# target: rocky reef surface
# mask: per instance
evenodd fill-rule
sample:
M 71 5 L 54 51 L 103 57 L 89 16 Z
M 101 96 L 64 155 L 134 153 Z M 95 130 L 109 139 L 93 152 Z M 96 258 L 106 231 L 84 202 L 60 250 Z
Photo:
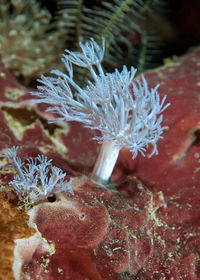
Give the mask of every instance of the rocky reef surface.
M 196 280 L 200 278 L 200 111 L 200 47 L 179 58 L 175 58 L 163 67 L 144 74 L 150 86 L 160 85 L 159 92 L 166 94 L 171 105 L 164 113 L 164 122 L 169 128 L 158 143 L 159 155 L 150 159 L 139 156 L 133 161 L 128 150 L 122 149 L 109 186 L 105 188 L 92 182 L 89 177 L 99 149 L 98 145 L 91 139 L 94 133 L 76 123 L 66 123 L 48 124 L 49 113 L 45 113 L 45 104 L 32 105 L 29 90 L 19 85 L 1 63 L 0 68 L 0 150 L 4 151 L 14 145 L 19 146 L 19 154 L 22 160 L 42 154 L 53 160 L 53 164 L 61 168 L 73 179 L 75 196 L 63 192 L 48 200 L 42 201 L 33 207 L 25 214 L 23 210 L 18 210 L 16 193 L 12 192 L 7 193 L 8 184 L 15 174 L 14 168 L 7 165 L 7 159 L 1 159 L 0 179 L 2 194 L 0 225 L 0 242 L 3 253 L 0 258 L 0 279 L 12 279 L 12 266 L 16 279 L 66 279 L 98 279 L 144 279 Z M 30 228 L 26 225 L 29 218 Z

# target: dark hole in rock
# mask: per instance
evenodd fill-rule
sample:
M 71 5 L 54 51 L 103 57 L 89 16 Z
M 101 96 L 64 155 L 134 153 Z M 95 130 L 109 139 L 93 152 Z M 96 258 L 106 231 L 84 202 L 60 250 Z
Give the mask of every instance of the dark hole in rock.
M 52 203 L 56 201 L 56 196 L 51 196 L 47 197 L 47 200 Z
M 195 139 L 192 145 L 195 146 L 200 146 L 200 129 L 199 129 L 195 131 L 194 131 L 193 135 L 194 133 L 194 139 Z

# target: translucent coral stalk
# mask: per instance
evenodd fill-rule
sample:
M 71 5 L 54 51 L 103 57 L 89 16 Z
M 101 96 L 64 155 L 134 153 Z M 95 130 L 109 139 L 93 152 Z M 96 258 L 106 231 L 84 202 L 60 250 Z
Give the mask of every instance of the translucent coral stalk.
M 118 157 L 120 150 L 119 146 L 116 145 L 115 141 L 110 141 L 102 144 L 99 154 L 92 172 L 91 178 L 95 181 L 98 182 L 106 183 L 109 179 L 112 173 Z

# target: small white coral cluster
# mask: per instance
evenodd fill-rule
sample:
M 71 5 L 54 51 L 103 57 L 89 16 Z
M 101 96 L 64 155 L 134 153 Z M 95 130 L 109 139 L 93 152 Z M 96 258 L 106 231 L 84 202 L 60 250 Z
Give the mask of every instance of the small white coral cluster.
M 67 55 L 63 55 L 62 60 L 66 68 L 67 74 L 56 70 L 50 72 L 55 76 L 51 77 L 42 76 L 39 82 L 44 85 L 38 86 L 38 92 L 33 92 L 33 94 L 41 98 L 35 102 L 44 102 L 53 105 L 46 110 L 59 114 L 59 118 L 51 119 L 54 121 L 58 120 L 75 121 L 82 122 L 86 127 L 99 130 L 103 136 L 94 138 L 103 143 L 101 151 L 93 172 L 93 178 L 100 181 L 105 181 L 109 179 L 121 148 L 126 147 L 131 150 L 134 159 L 140 151 L 144 157 L 144 153 L 151 144 L 153 148 L 149 157 L 158 153 L 157 148 L 157 144 L 158 139 L 162 138 L 162 132 L 168 127 L 160 125 L 164 117 L 160 114 L 171 104 L 164 105 L 166 94 L 161 101 L 157 90 L 159 85 L 149 91 L 147 82 L 143 76 L 141 81 L 132 82 L 136 72 L 135 68 L 131 67 L 129 72 L 125 65 L 121 73 L 117 70 L 113 73 L 104 73 L 101 63 L 104 55 L 105 45 L 104 39 L 101 47 L 92 39 L 84 44 L 80 43 L 81 52 L 71 52 L 66 49 Z M 73 77 L 73 69 L 72 64 L 89 69 L 94 81 L 88 81 L 86 88 L 81 88 L 75 81 Z
M 48 160 L 47 157 L 38 155 L 35 159 L 31 158 L 27 159 L 27 163 L 22 162 L 20 158 L 16 156 L 18 147 L 13 146 L 12 148 L 8 149 L 8 152 L 3 153 L 2 156 L 8 158 L 11 162 L 11 164 L 15 166 L 18 172 L 18 173 L 10 183 L 11 186 L 15 189 L 17 193 L 24 197 L 27 196 L 32 202 L 36 202 L 54 194 L 55 193 L 63 191 L 67 191 L 73 194 L 72 184 L 72 180 L 68 181 L 65 181 L 66 174 L 60 168 L 56 167 L 51 164 L 52 160 Z

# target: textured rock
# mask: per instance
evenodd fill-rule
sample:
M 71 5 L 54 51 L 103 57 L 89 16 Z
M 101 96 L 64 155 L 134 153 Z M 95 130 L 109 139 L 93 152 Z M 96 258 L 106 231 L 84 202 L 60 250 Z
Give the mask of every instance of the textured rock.
M 14 258 L 13 251 L 15 245 L 14 240 L 20 238 L 27 238 L 36 231 L 29 228 L 27 223 L 28 221 L 28 215 L 18 209 L 10 203 L 0 195 L 0 209 L 1 207 L 0 216 L 0 245 L 1 249 L 0 260 L 0 279 L 4 280 L 8 280 L 13 279 L 12 267 Z

